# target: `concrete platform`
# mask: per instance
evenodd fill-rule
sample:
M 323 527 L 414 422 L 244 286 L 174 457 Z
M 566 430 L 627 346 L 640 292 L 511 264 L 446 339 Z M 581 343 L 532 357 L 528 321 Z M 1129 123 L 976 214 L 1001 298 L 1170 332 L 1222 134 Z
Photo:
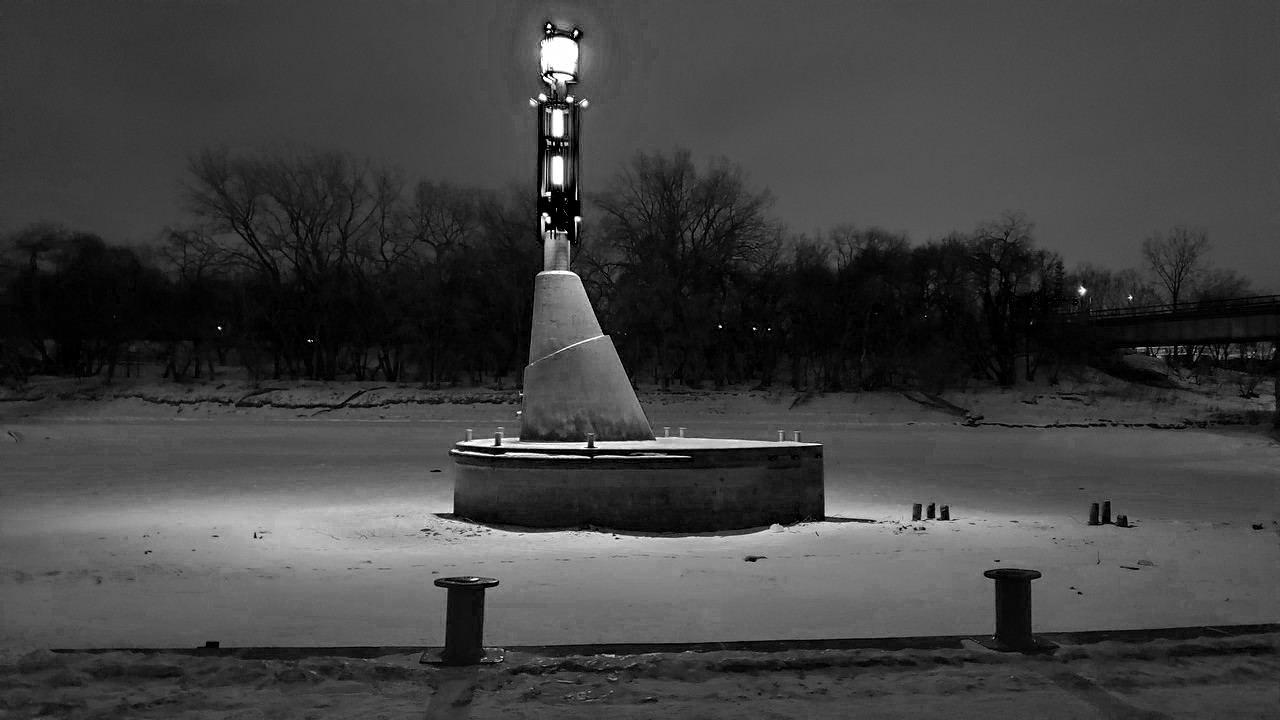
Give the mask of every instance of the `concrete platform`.
M 660 532 L 709 532 L 825 518 L 822 444 L 703 438 L 661 438 L 649 441 L 602 441 L 589 448 L 586 443 L 528 442 L 487 439 L 458 442 L 450 452 L 455 461 L 454 516 L 483 522 L 545 528 L 574 527 L 588 524 L 621 529 Z

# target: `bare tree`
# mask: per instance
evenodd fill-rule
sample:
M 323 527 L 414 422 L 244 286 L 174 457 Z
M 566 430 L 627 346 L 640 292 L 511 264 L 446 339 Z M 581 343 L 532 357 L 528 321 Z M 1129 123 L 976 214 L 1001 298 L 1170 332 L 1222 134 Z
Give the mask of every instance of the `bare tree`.
M 1176 309 L 1187 288 L 1203 271 L 1204 256 L 1209 248 L 1207 232 L 1204 228 L 1178 225 L 1167 232 L 1154 232 L 1143 240 L 1142 253 L 1157 282 L 1167 293 L 1172 309 Z
M 264 320 L 271 329 L 277 356 L 282 352 L 295 373 L 292 360 L 301 360 L 310 376 L 333 379 L 340 347 L 361 323 L 353 316 L 353 295 L 360 287 L 353 277 L 372 246 L 381 244 L 388 205 L 396 203 L 400 188 L 392 174 L 339 152 L 279 152 L 236 158 L 224 149 L 205 149 L 188 159 L 191 182 L 187 194 L 189 207 L 219 241 L 230 259 L 251 270 L 268 297 Z
M 633 308 L 630 314 L 609 318 L 609 322 L 656 351 L 657 376 L 664 384 L 677 377 L 694 384 L 708 368 L 708 347 L 714 339 L 730 288 L 747 269 L 776 258 L 782 234 L 768 213 L 773 199 L 767 190 L 751 190 L 744 171 L 723 158 L 714 160 L 700 173 L 687 150 L 676 150 L 673 155 L 637 154 L 594 201 L 604 215 L 596 255 L 598 273 L 610 279 L 619 308 Z

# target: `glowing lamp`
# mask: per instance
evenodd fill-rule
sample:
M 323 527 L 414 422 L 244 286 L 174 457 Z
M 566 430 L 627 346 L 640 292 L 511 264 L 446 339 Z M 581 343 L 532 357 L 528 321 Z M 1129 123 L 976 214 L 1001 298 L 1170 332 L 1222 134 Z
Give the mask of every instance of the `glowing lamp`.
M 553 24 L 548 22 L 544 27 L 544 36 L 540 46 L 541 71 L 543 76 L 562 83 L 573 83 L 577 81 L 579 54 L 578 40 L 581 36 L 581 31 L 576 28 L 568 32 L 556 29 Z
M 1078 294 L 1082 297 L 1087 293 L 1086 288 L 1082 286 L 1081 285 L 1078 289 Z

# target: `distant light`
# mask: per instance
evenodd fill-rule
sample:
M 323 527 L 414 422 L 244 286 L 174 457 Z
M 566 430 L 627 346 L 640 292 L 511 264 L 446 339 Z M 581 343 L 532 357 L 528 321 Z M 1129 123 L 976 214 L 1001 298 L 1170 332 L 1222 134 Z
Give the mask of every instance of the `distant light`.
M 1128 294 L 1128 301 L 1131 302 L 1132 302 L 1134 298 L 1133 297 L 1131 293 L 1129 296 Z
M 551 113 L 551 136 L 559 138 L 564 136 L 565 116 L 564 110 L 560 109 L 553 109 Z
M 546 102 L 548 98 L 547 97 L 545 93 L 539 93 L 537 96 L 537 100 L 541 102 Z
M 1078 289 L 1078 293 L 1082 298 L 1086 293 L 1087 292 L 1085 287 L 1081 285 Z
M 551 157 L 550 174 L 550 179 L 552 184 L 556 186 L 563 186 L 564 182 L 564 157 L 557 155 Z

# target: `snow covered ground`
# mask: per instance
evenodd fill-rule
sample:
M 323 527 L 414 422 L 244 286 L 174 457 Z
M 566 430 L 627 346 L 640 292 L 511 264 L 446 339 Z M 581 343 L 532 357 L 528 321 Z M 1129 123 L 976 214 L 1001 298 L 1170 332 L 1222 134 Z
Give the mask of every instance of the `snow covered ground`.
M 113 390 L 44 382 L 0 405 L 0 643 L 19 655 L 43 648 L 193 647 L 215 639 L 223 646 L 429 646 L 443 643 L 444 591 L 431 586 L 435 577 L 470 574 L 498 577 L 502 584 L 487 593 L 486 642 L 506 646 L 558 644 L 989 634 L 993 626 L 992 587 L 981 571 L 995 567 L 1030 567 L 1045 573 L 1033 586 L 1036 632 L 1276 622 L 1280 617 L 1280 444 L 1256 426 L 1195 428 L 1194 422 L 1268 412 L 1273 398 L 1263 385 L 1260 399 L 1233 398 L 1229 388 L 1152 390 L 1094 376 L 1063 387 L 945 394 L 942 399 L 964 410 L 939 410 L 935 399 L 878 393 L 813 398 L 763 393 L 643 394 L 653 424 L 688 427 L 690 435 L 768 439 L 780 428 L 826 444 L 828 521 L 705 535 L 649 535 L 596 529 L 548 531 L 478 526 L 450 516 L 452 469 L 446 450 L 471 427 L 480 435 L 517 426 L 511 402 L 451 403 L 476 399 L 373 384 L 286 388 L 263 394 L 232 382 L 193 387 L 123 383 Z M 1135 525 L 1088 527 L 1088 504 L 1108 500 Z M 951 505 L 952 522 L 909 522 L 913 502 Z M 75 675 L 100 660 L 73 654 L 39 672 Z M 276 671 L 253 666 L 244 682 L 269 684 Z M 1095 426 L 1010 429 L 981 423 Z M 1185 430 L 1131 427 L 1148 423 L 1187 426 Z M 206 672 L 178 662 L 189 678 Z M 209 666 L 212 675 L 243 670 Z

